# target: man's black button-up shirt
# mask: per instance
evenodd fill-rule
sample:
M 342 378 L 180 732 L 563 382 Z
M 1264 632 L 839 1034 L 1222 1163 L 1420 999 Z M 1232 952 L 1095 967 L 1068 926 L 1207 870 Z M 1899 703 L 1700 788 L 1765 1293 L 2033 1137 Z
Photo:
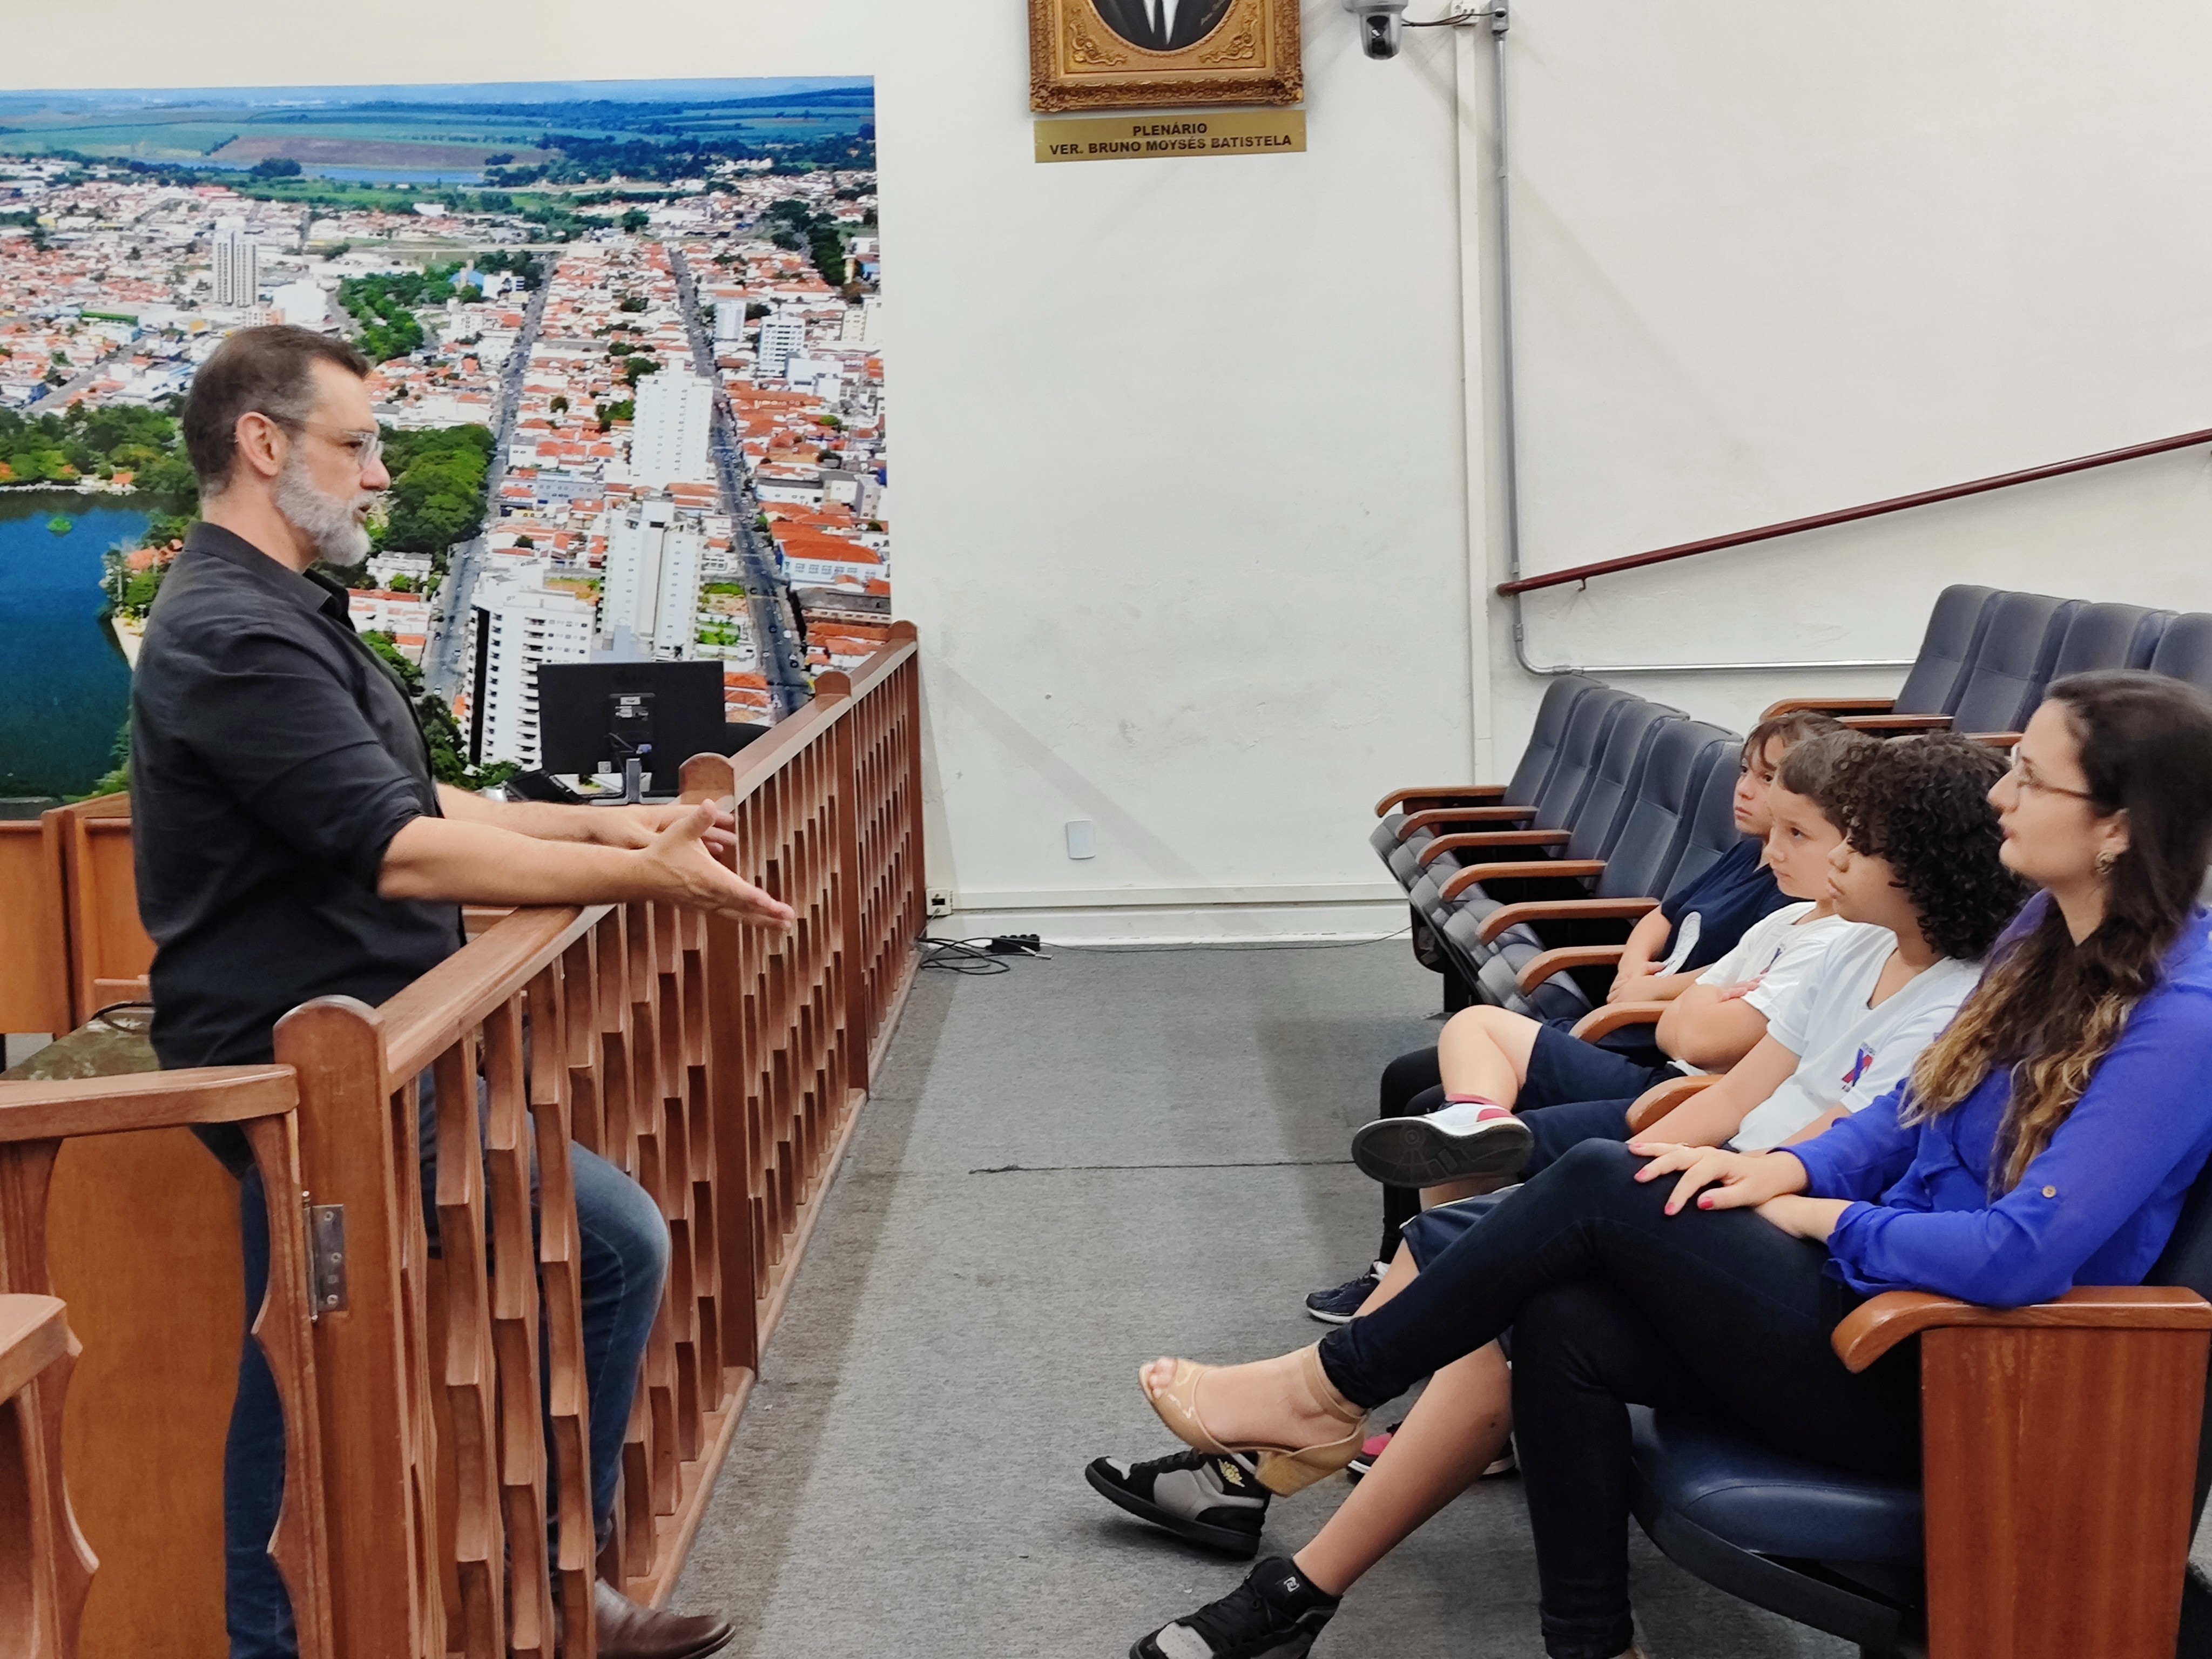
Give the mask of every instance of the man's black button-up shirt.
M 140 915 L 158 950 L 151 972 L 154 1048 L 164 1067 L 257 1062 L 273 1057 L 273 1024 L 299 1003 L 334 993 L 380 1004 L 463 943 L 458 905 L 385 900 L 375 889 L 390 841 L 412 818 L 441 812 L 427 745 L 401 683 L 350 625 L 346 592 L 319 575 L 297 574 L 228 531 L 198 522 L 164 581 L 147 627 L 133 684 L 131 768 L 136 870 Z

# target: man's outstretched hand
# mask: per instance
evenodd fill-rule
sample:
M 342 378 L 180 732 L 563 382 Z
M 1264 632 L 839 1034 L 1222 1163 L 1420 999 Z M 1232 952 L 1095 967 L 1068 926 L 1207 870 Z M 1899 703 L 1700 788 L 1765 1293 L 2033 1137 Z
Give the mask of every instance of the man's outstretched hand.
M 749 925 L 788 933 L 796 921 L 793 908 L 743 879 L 720 862 L 714 848 L 734 847 L 732 816 L 708 803 L 607 809 L 610 817 L 616 812 L 657 816 L 661 821 L 655 832 L 636 847 L 648 865 L 661 896 L 687 908 L 726 916 Z
M 632 849 L 647 848 L 670 825 L 697 811 L 699 804 L 667 803 L 591 807 L 586 822 L 599 844 Z M 720 856 L 735 849 L 734 819 L 730 811 L 707 803 L 713 819 L 701 838 L 710 852 Z
M 482 802 L 455 790 L 454 811 L 416 817 L 403 826 L 387 845 L 376 889 L 385 899 L 520 906 L 617 902 L 641 900 L 671 902 L 782 933 L 795 923 L 793 909 L 737 876 L 721 860 L 736 844 L 730 812 L 707 803 L 601 808 Z

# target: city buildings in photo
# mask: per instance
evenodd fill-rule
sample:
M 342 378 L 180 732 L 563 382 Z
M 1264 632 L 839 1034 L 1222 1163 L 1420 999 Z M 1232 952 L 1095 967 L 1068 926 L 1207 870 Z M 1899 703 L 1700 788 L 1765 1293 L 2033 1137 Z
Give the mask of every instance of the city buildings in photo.
M 711 659 L 722 664 L 728 719 L 771 722 L 805 702 L 812 672 L 862 660 L 888 635 L 891 519 L 872 86 L 854 81 L 701 81 L 203 91 L 0 93 L 0 797 L 79 794 L 120 766 L 128 659 L 196 502 L 174 417 L 194 369 L 232 330 L 281 320 L 348 337 L 367 354 L 392 482 L 366 563 L 344 572 L 356 624 L 417 690 L 442 774 L 478 783 L 538 763 L 534 669 L 544 661 Z

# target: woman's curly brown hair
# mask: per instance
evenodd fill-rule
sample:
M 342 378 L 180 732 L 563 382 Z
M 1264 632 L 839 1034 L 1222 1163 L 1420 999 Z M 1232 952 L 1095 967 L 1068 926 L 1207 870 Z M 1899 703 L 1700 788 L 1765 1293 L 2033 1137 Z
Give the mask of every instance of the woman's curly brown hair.
M 1948 734 L 1881 743 L 1853 769 L 1838 824 L 1854 850 L 1887 863 L 1911 904 L 1928 944 L 1945 957 L 1972 961 L 1982 958 L 2025 902 L 2030 888 L 1999 860 L 2002 836 L 1989 794 L 2007 763 L 1987 747 Z

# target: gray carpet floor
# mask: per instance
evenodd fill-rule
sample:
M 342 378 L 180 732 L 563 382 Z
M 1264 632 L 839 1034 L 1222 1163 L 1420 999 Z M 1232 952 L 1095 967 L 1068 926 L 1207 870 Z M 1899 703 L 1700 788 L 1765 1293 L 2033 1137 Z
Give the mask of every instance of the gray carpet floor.
M 865 1655 L 1115 1659 L 1137 1636 L 1233 1587 L 1244 1568 L 1193 1552 L 1122 1516 L 1090 1492 L 1080 1469 L 1094 1455 L 1146 1457 L 1173 1449 L 1138 1393 L 1136 1367 L 1161 1352 L 1228 1361 L 1282 1351 L 1316 1337 L 1299 1298 L 1355 1271 L 1376 1242 L 1377 1190 L 1344 1160 L 1348 1131 L 1371 1115 L 1376 1075 L 1387 1059 L 1434 1041 L 1437 983 L 1399 941 L 1346 947 L 1060 952 L 989 978 L 924 973 L 810 1250 L 678 1592 L 678 1607 L 724 1608 L 741 1626 L 735 1655 L 817 1659 Z M 1468 1659 L 1539 1655 L 1532 1552 L 1517 1480 L 1487 1481 L 1460 1499 L 1359 1584 L 1316 1649 L 1319 1659 Z M 1653 1659 L 1792 1659 L 1856 1650 L 1708 1589 L 1649 1547 L 1633 1538 L 1638 1613 Z M 1267 1543 L 1288 1553 L 1316 1532 L 1346 1489 L 1339 1478 L 1274 1506 Z

